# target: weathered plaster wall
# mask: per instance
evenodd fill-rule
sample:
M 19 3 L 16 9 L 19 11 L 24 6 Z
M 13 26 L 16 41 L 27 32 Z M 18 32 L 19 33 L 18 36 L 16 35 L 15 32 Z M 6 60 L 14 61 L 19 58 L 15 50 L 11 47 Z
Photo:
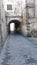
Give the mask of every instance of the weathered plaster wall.
M 0 5 L 0 49 L 1 49 L 4 43 L 7 36 L 7 30 L 6 25 L 5 14 L 4 7 L 2 1 L 3 0 L 0 0 L 1 4 Z
M 23 18 L 22 16 L 22 18 L 21 29 L 23 35 L 26 36 L 27 36 L 27 31 L 28 33 L 26 23 L 26 8 L 25 8 L 22 13 Z
M 22 32 L 24 35 L 25 36 L 32 34 L 31 31 L 33 31 L 34 28 L 34 32 L 36 30 L 37 32 L 37 0 L 26 0 L 26 7 L 23 12 L 23 17 L 22 24 L 21 28 L 22 26 Z M 34 36 L 36 34 L 35 32 Z

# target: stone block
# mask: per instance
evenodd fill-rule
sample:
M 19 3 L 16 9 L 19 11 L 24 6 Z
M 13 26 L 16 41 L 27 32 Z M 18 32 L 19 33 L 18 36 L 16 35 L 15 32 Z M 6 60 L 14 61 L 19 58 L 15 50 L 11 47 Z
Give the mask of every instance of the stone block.
M 23 20 L 22 25 L 24 25 L 26 24 L 26 7 L 23 11 L 23 16 L 22 20 L 23 18 L 22 22 Z
M 37 0 L 35 0 L 35 6 L 37 6 Z
M 31 26 L 30 30 L 32 31 L 34 28 L 37 32 L 37 23 L 32 23 Z
M 28 19 L 28 22 L 29 24 L 27 24 L 27 28 L 28 26 L 29 25 L 29 30 L 31 31 L 33 29 L 37 30 L 37 18 L 31 18 L 33 19 Z
M 25 36 L 27 36 L 27 31 L 28 33 L 26 25 L 23 25 L 22 28 L 22 34 Z
M 28 23 L 32 24 L 32 23 L 36 22 L 36 19 L 34 18 L 30 19 L 28 19 Z
M 35 12 L 34 8 L 28 8 L 28 12 L 27 16 L 30 18 L 34 18 L 35 16 Z
M 34 4 L 35 0 L 26 0 L 26 3 L 29 4 Z
M 1 40 L 1 23 L 0 25 L 0 42 Z
M 35 17 L 37 17 L 37 7 L 35 7 Z

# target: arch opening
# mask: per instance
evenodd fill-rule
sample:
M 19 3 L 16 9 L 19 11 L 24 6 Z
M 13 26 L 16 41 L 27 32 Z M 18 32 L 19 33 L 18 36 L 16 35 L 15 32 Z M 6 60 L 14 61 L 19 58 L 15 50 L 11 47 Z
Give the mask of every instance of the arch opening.
M 15 33 L 20 34 L 21 32 L 21 22 L 18 20 L 11 20 L 8 25 L 8 34 L 17 34 Z
M 10 31 L 14 31 L 15 29 L 15 23 L 11 23 L 10 26 Z

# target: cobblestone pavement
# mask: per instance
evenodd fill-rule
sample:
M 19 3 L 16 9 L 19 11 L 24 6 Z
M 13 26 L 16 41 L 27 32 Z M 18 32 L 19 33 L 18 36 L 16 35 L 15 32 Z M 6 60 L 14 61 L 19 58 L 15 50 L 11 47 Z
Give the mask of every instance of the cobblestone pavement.
M 5 44 L 4 45 L 2 52 L 0 56 L 0 65 L 37 65 L 37 44 L 36 46 L 37 42 L 37 39 L 33 39 L 24 37 L 20 35 L 10 35 L 7 40 Z M 35 43 L 36 43 L 36 44 L 35 45 Z

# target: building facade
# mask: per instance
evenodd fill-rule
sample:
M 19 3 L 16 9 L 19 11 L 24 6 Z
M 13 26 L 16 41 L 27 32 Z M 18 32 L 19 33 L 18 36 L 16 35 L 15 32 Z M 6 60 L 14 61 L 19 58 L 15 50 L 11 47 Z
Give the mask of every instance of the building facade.
M 4 1 L 0 0 L 0 52 L 1 50 L 1 49 L 4 44 L 7 34 L 6 25 L 5 14 L 3 3 L 3 2 Z
M 8 31 L 7 30 L 7 25 L 6 16 L 5 18 L 6 14 L 12 16 L 22 16 L 21 27 L 21 31 L 24 36 L 26 36 L 31 33 L 32 35 L 31 31 L 36 30 L 37 32 L 37 0 L 14 0 L 16 1 L 12 0 L 2 0 L 4 1 L 0 0 L 0 51 L 4 43 L 7 36 Z M 34 35 L 36 36 L 36 32 Z

